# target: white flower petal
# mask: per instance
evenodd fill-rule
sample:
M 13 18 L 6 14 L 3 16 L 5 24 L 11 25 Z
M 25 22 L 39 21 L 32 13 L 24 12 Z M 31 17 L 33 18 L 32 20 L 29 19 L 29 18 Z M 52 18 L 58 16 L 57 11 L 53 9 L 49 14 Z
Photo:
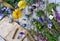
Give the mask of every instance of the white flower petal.
M 52 20 L 54 16 L 50 15 L 49 18 L 51 20 Z

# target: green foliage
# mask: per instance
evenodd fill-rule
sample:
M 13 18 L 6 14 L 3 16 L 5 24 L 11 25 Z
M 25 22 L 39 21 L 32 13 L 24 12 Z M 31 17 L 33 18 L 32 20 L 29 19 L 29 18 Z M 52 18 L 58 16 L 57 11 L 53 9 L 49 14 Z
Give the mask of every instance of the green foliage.
M 19 2 L 21 0 L 4 0 L 6 2 L 10 2 L 8 3 L 12 2 L 11 3 Z
M 21 0 L 3 0 L 6 2 L 13 6 L 14 6 L 15 3 Z
M 40 10 L 38 11 L 37 12 L 37 16 L 41 17 L 39 16 L 44 15 L 44 11 Z
M 46 37 L 47 37 L 49 41 L 57 41 L 50 33 L 46 33 L 45 36 Z
M 59 27 L 59 26 L 56 20 L 54 19 L 52 20 L 50 21 L 52 21 L 55 28 L 56 29 L 60 28 Z
M 57 39 L 58 39 L 59 33 L 60 32 L 57 32 L 54 28 L 53 32 L 53 36 Z
M 40 23 L 40 22 L 36 20 L 35 19 L 32 23 L 37 30 L 39 33 L 43 27 Z
M 14 2 L 16 0 L 3 0 L 6 2 Z
M 8 14 L 5 10 L 3 13 L 4 14 Z
M 47 10 L 50 15 L 52 10 L 52 9 L 57 6 L 58 6 L 58 4 L 52 3 L 51 3 L 47 5 L 46 10 Z
M 36 3 L 38 1 L 36 0 L 26 0 L 28 5 L 32 5 L 32 3 Z

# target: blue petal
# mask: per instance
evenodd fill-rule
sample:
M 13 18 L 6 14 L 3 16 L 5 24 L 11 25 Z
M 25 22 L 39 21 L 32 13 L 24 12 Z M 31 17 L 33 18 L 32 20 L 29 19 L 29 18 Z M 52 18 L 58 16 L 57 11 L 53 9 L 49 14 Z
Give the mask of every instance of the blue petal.
M 25 33 L 23 32 L 18 33 L 23 35 Z
M 45 21 L 49 20 L 47 19 L 49 18 L 44 18 Z
M 42 21 L 43 21 L 42 17 L 40 15 L 39 20 Z
M 20 36 L 18 36 L 17 39 L 20 39 Z
M 52 22 L 48 22 L 48 24 L 52 24 Z

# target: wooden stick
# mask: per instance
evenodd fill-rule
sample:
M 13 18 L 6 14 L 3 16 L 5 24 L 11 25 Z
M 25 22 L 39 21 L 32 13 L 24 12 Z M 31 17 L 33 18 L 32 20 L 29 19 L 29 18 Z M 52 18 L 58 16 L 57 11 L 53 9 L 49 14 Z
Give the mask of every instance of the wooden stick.
M 17 28 L 12 38 L 13 39 L 14 39 L 17 33 L 17 31 L 20 29 Z
M 22 28 L 26 30 L 26 32 L 32 41 L 36 41 L 35 40 L 30 34 L 27 29 L 24 28 Z

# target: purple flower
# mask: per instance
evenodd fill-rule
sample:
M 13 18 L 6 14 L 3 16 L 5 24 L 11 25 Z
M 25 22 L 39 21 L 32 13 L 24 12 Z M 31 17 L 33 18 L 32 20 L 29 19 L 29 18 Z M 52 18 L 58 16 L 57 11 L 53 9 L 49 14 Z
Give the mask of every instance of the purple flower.
M 56 18 L 56 20 L 60 20 L 60 17 L 58 12 L 55 12 Z
M 11 9 L 7 7 L 6 10 L 8 13 L 11 13 Z
M 47 26 L 50 30 L 52 26 L 52 22 L 49 21 L 47 25 Z
M 18 36 L 17 39 L 20 39 L 20 36 Z
M 57 23 L 60 24 L 60 22 Z
M 8 13 L 11 13 L 11 10 L 8 10 Z
M 41 37 L 37 35 L 35 36 L 37 37 L 39 41 L 47 41 L 49 40 L 43 37 Z
M 39 40 L 43 41 L 47 41 L 49 40 L 43 37 L 40 37 Z
M 0 10 L 0 15 L 2 12 L 2 10 Z
M 59 25 L 60 23 L 60 17 L 58 12 L 55 12 L 56 18 L 56 19 L 58 22 Z

